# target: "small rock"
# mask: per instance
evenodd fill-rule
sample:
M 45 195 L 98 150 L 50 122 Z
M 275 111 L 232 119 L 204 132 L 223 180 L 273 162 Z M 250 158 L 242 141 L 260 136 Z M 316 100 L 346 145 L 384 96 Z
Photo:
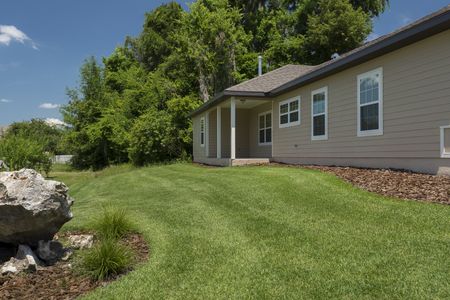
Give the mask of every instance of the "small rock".
M 62 261 L 66 261 L 70 259 L 70 258 L 73 254 L 73 253 L 72 249 L 65 249 L 64 255 L 61 258 Z
M 53 240 L 49 241 L 44 241 L 42 240 L 38 242 L 38 247 L 36 251 L 36 253 L 40 259 L 44 260 L 45 262 L 52 263 L 57 261 L 65 256 L 66 251 L 61 243 L 58 241 Z
M 94 236 L 92 235 L 86 235 L 81 234 L 77 235 L 72 235 L 68 237 L 68 239 L 71 245 L 74 249 L 88 249 L 92 247 L 93 246 Z
M 3 275 L 12 274 L 16 274 L 23 271 L 28 269 L 29 265 L 27 260 L 26 259 L 20 260 L 15 258 L 11 258 L 8 262 L 4 263 L 3 265 L 0 269 L 0 273 Z
M 34 253 L 29 246 L 25 245 L 19 245 L 17 253 L 15 258 L 18 260 L 26 260 L 28 265 L 27 270 L 32 271 L 36 271 L 41 263 L 37 256 Z

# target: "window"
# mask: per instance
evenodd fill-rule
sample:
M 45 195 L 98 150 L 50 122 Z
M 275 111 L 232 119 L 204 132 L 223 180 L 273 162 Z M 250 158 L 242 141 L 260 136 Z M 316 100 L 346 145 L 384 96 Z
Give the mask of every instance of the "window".
M 441 151 L 441 157 L 444 158 L 450 158 L 450 125 L 448 126 L 442 126 L 440 129 Z
M 298 125 L 300 124 L 300 104 L 301 100 L 299 95 L 298 97 L 293 98 L 280 102 L 279 107 L 279 127 L 282 128 Z
M 259 145 L 270 145 L 272 141 L 272 113 L 270 112 L 264 112 L 266 113 L 259 114 L 259 131 L 258 136 L 259 134 L 258 140 Z
M 200 144 L 202 147 L 205 146 L 205 119 L 203 116 L 200 120 Z
M 311 96 L 312 100 L 312 125 L 311 136 L 312 140 L 324 140 L 328 139 L 328 117 L 327 113 L 328 107 L 328 89 L 329 88 L 326 87 L 313 91 Z
M 358 119 L 357 124 L 358 136 L 366 136 L 383 135 L 383 80 L 382 67 L 364 74 L 359 75 L 357 79 L 358 81 L 357 95 L 358 101 L 358 110 L 357 117 Z

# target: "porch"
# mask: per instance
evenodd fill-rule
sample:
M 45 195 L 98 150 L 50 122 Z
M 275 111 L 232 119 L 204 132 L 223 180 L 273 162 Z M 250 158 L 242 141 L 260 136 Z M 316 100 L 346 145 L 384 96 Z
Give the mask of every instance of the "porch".
M 200 120 L 200 127 L 204 126 L 204 129 L 200 128 L 200 135 L 204 134 L 204 155 L 194 155 L 194 161 L 210 165 L 229 166 L 234 166 L 256 164 L 265 164 L 269 163 L 272 153 L 272 101 L 265 99 L 239 99 L 233 97 L 206 111 Z

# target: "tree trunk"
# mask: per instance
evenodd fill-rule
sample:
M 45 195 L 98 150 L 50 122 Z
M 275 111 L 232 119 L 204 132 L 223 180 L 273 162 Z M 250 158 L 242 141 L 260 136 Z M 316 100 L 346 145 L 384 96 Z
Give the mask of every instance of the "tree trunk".
M 199 77 L 198 81 L 199 81 L 200 94 L 200 98 L 205 102 L 209 101 L 210 95 L 209 96 L 208 83 L 207 76 L 205 75 L 201 66 L 199 66 Z

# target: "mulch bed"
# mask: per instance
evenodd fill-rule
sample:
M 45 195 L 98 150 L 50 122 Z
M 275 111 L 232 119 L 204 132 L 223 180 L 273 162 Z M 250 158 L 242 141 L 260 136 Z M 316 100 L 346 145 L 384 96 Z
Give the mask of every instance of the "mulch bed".
M 409 172 L 407 171 L 384 169 L 371 169 L 343 167 L 307 166 L 301 166 L 310 169 L 315 169 L 334 174 L 340 178 L 360 188 L 386 196 L 394 197 L 411 200 L 416 200 L 433 202 L 445 204 L 450 204 L 450 177 L 444 176 L 439 176 Z
M 39 300 L 70 299 L 74 299 L 100 286 L 103 286 L 118 278 L 113 278 L 100 282 L 96 282 L 85 276 L 78 274 L 72 270 L 70 262 L 59 262 L 52 266 L 47 267 L 34 273 L 27 273 L 15 275 L 0 276 L 0 299 L 34 299 Z M 141 234 L 130 234 L 122 239 L 123 243 L 129 246 L 135 255 L 135 260 L 138 264 L 148 259 L 149 249 L 147 244 Z

